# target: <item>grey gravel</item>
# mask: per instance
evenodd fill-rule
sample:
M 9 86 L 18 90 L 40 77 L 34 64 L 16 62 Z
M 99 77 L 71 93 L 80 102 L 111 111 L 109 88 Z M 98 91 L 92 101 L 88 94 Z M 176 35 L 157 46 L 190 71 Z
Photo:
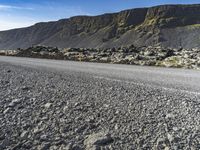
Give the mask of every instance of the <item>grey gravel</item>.
M 15 65 L 1 62 L 0 69 L 0 149 L 49 149 L 53 150 L 60 149 L 60 150 L 69 149 L 79 150 L 86 149 L 103 149 L 107 150 L 112 149 L 162 149 L 166 150 L 171 149 L 200 149 L 200 96 L 198 94 L 175 90 L 170 90 L 157 86 L 153 86 L 138 84 L 124 80 L 112 80 L 105 78 L 98 78 L 90 73 L 74 71 L 67 71 L 52 69 L 46 69 L 38 67 L 31 67 Z

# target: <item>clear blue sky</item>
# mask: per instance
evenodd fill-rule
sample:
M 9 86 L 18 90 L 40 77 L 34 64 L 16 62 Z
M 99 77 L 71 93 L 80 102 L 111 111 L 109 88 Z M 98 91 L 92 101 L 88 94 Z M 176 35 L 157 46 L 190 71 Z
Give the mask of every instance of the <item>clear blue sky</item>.
M 41 22 L 54 20 L 58 20 L 62 18 L 66 18 L 77 15 L 96 15 L 100 14 L 120 11 L 126 9 L 142 7 L 148 7 L 157 5 L 168 4 L 193 4 L 200 3 L 200 0 L 0 0 L 0 30 L 5 30 L 15 28 L 23 27 L 31 25 L 37 22 Z

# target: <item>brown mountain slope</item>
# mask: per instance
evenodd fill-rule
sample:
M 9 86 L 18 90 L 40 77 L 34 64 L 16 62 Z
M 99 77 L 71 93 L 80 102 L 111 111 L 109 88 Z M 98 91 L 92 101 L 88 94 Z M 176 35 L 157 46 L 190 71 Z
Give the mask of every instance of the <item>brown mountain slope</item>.
M 111 14 L 105 14 L 93 17 L 89 16 L 78 16 L 53 22 L 39 23 L 30 27 L 0 32 L 0 49 L 26 48 L 32 45 L 41 45 L 62 47 L 83 47 L 96 48 L 113 47 L 126 46 L 132 44 L 139 45 L 160 45 L 168 47 L 183 47 L 187 48 L 196 47 L 200 47 L 200 5 L 164 5 L 149 8 L 133 9 Z

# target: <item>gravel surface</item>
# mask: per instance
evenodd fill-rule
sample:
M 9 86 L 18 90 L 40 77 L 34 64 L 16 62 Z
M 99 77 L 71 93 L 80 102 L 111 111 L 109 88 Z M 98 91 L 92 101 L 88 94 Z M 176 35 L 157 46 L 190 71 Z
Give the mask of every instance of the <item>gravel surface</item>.
M 126 80 L 112 80 L 108 78 L 98 78 L 90 73 L 73 71 L 61 71 L 39 68 L 33 68 L 5 63 L 0 62 L 0 149 L 39 149 L 44 150 L 48 149 L 55 150 L 80 150 L 85 149 L 92 150 L 104 149 L 102 150 L 117 149 L 162 149 L 166 150 L 173 149 L 200 149 L 200 108 L 200 95 L 176 90 L 175 91 L 148 85 L 124 81 Z

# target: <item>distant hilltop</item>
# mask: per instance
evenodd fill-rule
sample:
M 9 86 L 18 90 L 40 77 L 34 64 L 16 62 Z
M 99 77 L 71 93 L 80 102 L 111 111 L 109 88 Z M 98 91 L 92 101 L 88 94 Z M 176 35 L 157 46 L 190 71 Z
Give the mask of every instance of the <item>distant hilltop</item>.
M 67 48 L 71 47 L 78 48 L 108 48 L 124 46 L 128 46 L 133 44 L 137 46 L 158 46 L 176 48 L 191 48 L 200 47 L 200 7 L 199 3 L 194 5 L 165 5 L 146 8 L 142 8 L 126 10 L 116 13 L 105 14 L 97 16 L 78 16 L 53 22 L 39 23 L 26 28 L 16 29 L 0 32 L 0 49 L 7 49 L 26 48 L 35 45 L 42 45 L 63 48 Z

